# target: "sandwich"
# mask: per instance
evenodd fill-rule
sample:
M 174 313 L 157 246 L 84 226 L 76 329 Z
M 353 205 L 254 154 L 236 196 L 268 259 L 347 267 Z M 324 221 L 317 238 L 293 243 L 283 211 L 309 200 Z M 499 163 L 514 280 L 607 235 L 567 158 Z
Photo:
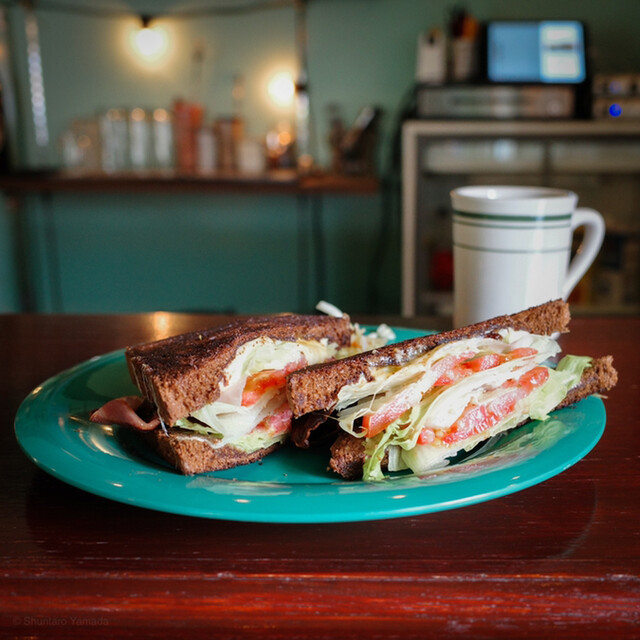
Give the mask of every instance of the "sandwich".
M 225 325 L 126 348 L 125 355 L 130 376 L 141 395 L 114 399 L 92 413 L 90 417 L 93 422 L 126 425 L 139 431 L 158 454 L 182 473 L 189 475 L 230 468 L 259 460 L 282 445 L 289 435 L 292 417 L 285 390 L 286 376 L 294 370 L 348 355 L 369 345 L 362 330 L 345 315 L 330 316 L 285 314 L 276 316 L 257 316 L 238 320 Z
M 410 470 L 416 474 L 423 474 L 446 465 L 461 452 L 468 451 L 490 438 L 533 419 L 545 420 L 552 411 L 595 393 L 604 393 L 617 383 L 617 374 L 610 355 L 600 358 L 566 355 L 551 367 L 551 361 L 557 361 L 560 348 L 553 336 L 568 330 L 570 315 L 568 305 L 559 299 L 507 316 L 502 316 L 463 328 L 388 345 L 335 362 L 315 365 L 290 374 L 287 381 L 287 395 L 295 420 L 291 439 L 298 447 L 309 447 L 315 432 L 327 427 L 337 428 L 338 435 L 331 447 L 330 469 L 347 479 L 381 480 L 386 471 Z

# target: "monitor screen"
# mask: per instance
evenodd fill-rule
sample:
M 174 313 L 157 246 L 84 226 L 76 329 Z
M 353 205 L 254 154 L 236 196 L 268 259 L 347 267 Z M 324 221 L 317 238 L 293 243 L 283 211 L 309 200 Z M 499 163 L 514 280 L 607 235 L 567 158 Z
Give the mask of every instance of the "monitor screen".
M 489 23 L 487 30 L 487 71 L 489 82 L 532 83 L 582 83 L 586 77 L 584 31 L 582 23 L 575 21 L 547 21 L 533 22 L 502 21 Z

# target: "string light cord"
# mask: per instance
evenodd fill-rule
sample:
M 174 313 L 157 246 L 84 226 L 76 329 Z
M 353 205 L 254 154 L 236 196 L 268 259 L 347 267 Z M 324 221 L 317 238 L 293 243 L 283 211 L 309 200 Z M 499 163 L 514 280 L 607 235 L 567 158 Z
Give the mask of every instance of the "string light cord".
M 133 15 L 157 18 L 161 17 L 180 18 L 184 19 L 211 16 L 229 16 L 246 14 L 292 6 L 295 4 L 295 0 L 257 0 L 243 3 L 235 2 L 217 6 L 201 7 L 183 10 L 172 10 L 160 12 L 153 12 L 145 10 L 135 11 L 112 7 L 103 7 L 83 5 L 63 1 L 39 0 L 34 0 L 31 4 L 34 9 L 44 11 L 72 14 L 98 18 L 113 18 Z M 0 0 L 0 6 L 8 8 L 22 6 L 23 0 Z

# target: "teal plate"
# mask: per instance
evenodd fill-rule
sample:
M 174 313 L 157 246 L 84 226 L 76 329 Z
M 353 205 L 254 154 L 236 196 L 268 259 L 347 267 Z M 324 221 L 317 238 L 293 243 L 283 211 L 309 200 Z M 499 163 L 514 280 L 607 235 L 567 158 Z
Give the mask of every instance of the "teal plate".
M 491 440 L 440 471 L 421 476 L 398 472 L 379 482 L 344 481 L 326 470 L 329 453 L 284 448 L 259 462 L 225 471 L 189 477 L 179 474 L 148 450 L 129 429 L 93 424 L 87 420 L 90 411 L 112 398 L 137 392 L 128 376 L 123 350 L 89 360 L 55 376 L 32 391 L 19 408 L 14 425 L 17 439 L 27 456 L 48 473 L 69 484 L 102 497 L 145 508 L 198 517 L 258 522 L 309 523 L 362 521 L 420 515 L 475 504 L 510 494 L 554 477 L 582 458 L 596 445 L 604 430 L 606 416 L 603 402 L 594 396 L 552 414 L 547 421 L 532 423 Z M 395 329 L 398 341 L 425 334 L 407 329 Z

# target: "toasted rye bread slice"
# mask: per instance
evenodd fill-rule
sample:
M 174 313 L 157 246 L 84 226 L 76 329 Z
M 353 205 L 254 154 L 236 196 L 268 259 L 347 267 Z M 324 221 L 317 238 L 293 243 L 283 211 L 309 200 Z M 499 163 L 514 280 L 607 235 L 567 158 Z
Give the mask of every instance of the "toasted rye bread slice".
M 461 339 L 489 334 L 503 328 L 512 328 L 542 335 L 548 335 L 566 331 L 570 320 L 569 305 L 561 300 L 555 300 L 512 315 L 501 316 L 463 328 L 408 340 L 349 357 L 338 361 L 312 366 L 289 375 L 287 383 L 287 391 L 289 402 L 295 418 L 313 411 L 331 411 L 337 402 L 339 391 L 346 385 L 353 384 L 362 379 L 373 380 L 373 370 L 385 366 L 400 366 L 421 355 L 439 345 Z
M 172 426 L 180 419 L 216 400 L 220 394 L 219 384 L 240 347 L 253 340 L 260 338 L 287 341 L 325 339 L 340 346 L 348 346 L 351 338 L 351 324 L 348 315 L 338 318 L 320 315 L 285 314 L 281 315 L 248 317 L 223 326 L 188 333 L 149 343 L 128 347 L 125 352 L 130 375 L 144 397 L 156 406 L 160 417 L 166 425 Z
M 613 365 L 613 356 L 605 356 L 593 360 L 592 365 L 584 371 L 580 382 L 570 390 L 567 396 L 555 409 L 566 407 L 593 394 L 607 392 L 617 384 L 618 376 L 617 372 Z M 331 447 L 331 456 L 329 467 L 344 478 L 352 480 L 362 477 L 363 467 L 365 460 L 365 439 L 355 437 L 343 431 Z M 386 468 L 386 455 L 383 464 L 383 469 Z
M 164 459 L 184 475 L 192 475 L 233 468 L 237 466 L 244 465 L 260 460 L 280 447 L 282 443 L 276 443 L 266 448 L 248 453 L 228 445 L 221 447 L 215 448 L 208 443 L 206 436 L 188 434 L 177 428 L 165 430 L 159 428 L 148 432 L 141 432 L 141 437 Z

